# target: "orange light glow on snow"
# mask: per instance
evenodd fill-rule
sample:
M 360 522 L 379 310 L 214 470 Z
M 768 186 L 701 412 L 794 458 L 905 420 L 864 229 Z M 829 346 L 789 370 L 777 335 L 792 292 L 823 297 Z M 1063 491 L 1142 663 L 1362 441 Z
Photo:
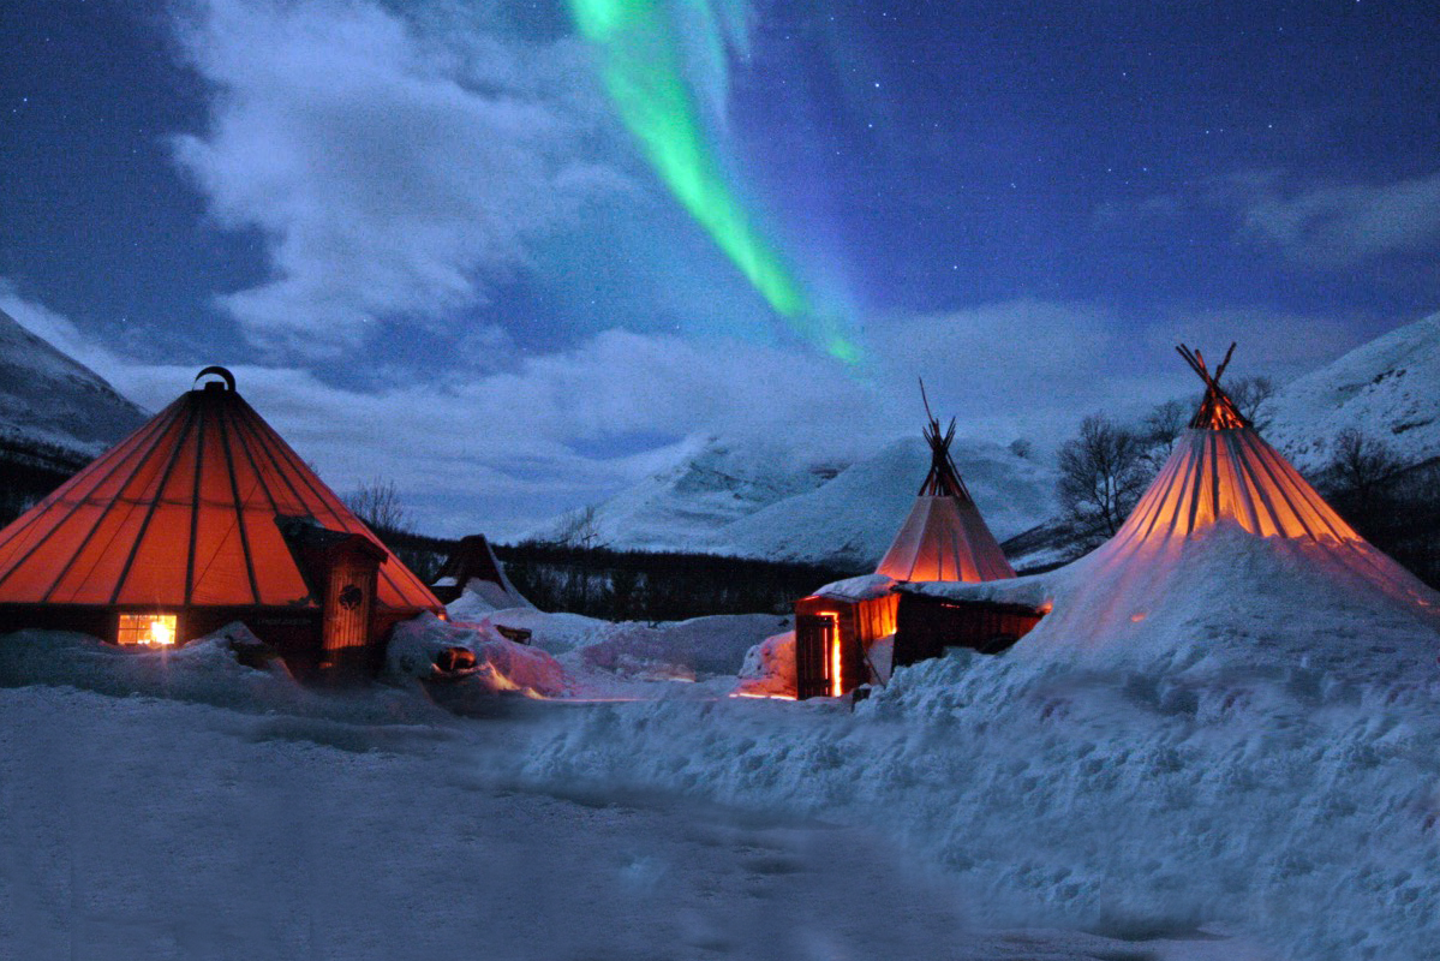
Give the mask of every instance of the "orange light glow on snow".
M 1131 615 L 1129 620 L 1133 623 L 1138 623 L 1142 621 L 1146 618 L 1147 614 L 1143 612 L 1139 612 Z

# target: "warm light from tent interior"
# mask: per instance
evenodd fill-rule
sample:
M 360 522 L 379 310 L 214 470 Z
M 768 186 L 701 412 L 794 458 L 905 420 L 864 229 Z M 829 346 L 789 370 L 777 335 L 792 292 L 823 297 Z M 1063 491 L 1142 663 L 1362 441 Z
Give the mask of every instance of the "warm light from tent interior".
M 1138 612 L 1131 615 L 1130 620 L 1131 622 L 1136 623 L 1143 621 L 1147 616 L 1145 612 Z
M 120 614 L 117 634 L 117 644 L 125 646 L 168 647 L 175 645 L 178 628 L 178 617 L 173 614 Z
M 826 639 L 831 693 L 831 697 L 840 697 L 843 693 L 841 671 L 841 647 L 838 629 L 838 615 L 834 613 L 823 613 L 818 615 L 828 621 L 824 633 Z

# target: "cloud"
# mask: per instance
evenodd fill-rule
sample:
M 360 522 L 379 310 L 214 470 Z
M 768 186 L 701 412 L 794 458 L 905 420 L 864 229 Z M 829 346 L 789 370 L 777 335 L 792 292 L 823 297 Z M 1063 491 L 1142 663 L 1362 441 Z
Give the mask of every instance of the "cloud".
M 1286 192 L 1273 182 L 1253 181 L 1243 209 L 1243 230 L 1249 235 L 1276 246 L 1293 260 L 1323 267 L 1344 268 L 1391 254 L 1426 250 L 1440 244 L 1440 172 L 1429 176 L 1402 180 L 1380 185 L 1327 185 Z
M 532 243 L 570 222 L 588 199 L 626 186 L 624 178 L 598 155 L 603 112 L 580 47 L 568 40 L 545 43 L 506 39 L 469 5 L 411 4 L 403 14 L 368 0 L 192 0 L 177 17 L 176 29 L 186 56 L 210 88 L 208 130 L 174 138 L 174 157 L 208 199 L 211 214 L 223 227 L 257 229 L 265 238 L 274 274 L 267 282 L 219 297 L 219 303 L 259 345 L 309 356 L 334 356 L 360 344 L 389 322 L 436 322 L 484 300 L 489 292 L 528 267 Z
M 521 356 L 502 368 L 475 364 L 465 376 L 394 376 L 376 391 L 337 386 L 304 369 L 250 364 L 231 367 L 245 396 L 338 491 L 377 477 L 394 480 L 430 533 L 456 535 L 476 530 L 502 537 L 517 535 L 564 509 L 595 502 L 674 462 L 686 448 L 709 434 L 756 444 L 799 460 L 864 456 L 892 438 L 917 432 L 922 419 L 916 377 L 923 377 L 937 417 L 958 416 L 961 434 L 1002 443 L 1025 435 L 1045 452 L 1070 435 L 1081 417 L 1098 409 L 1133 418 L 1158 401 L 1196 393 L 1194 377 L 1172 354 L 1177 339 L 1219 352 L 1233 339 L 1242 341 L 1234 371 L 1285 376 L 1313 368 L 1352 346 L 1357 336 L 1342 321 L 1251 311 L 1177 313 L 1146 326 L 1095 305 L 1019 300 L 941 314 L 880 318 L 871 323 L 875 359 L 863 376 L 797 347 L 786 348 L 610 329 L 563 350 Z M 21 296 L 0 277 L 0 307 L 110 380 L 122 393 L 155 410 L 189 387 L 197 368 L 123 358 L 88 338 L 63 316 Z
M 1251 170 L 1205 181 L 1186 192 L 1153 195 L 1134 202 L 1101 204 L 1095 211 L 1095 223 L 1103 227 L 1132 222 L 1171 221 L 1199 209 L 1221 210 L 1234 220 L 1240 239 L 1274 248 L 1293 262 L 1323 269 L 1345 269 L 1393 255 L 1420 253 L 1440 247 L 1440 173 L 1379 184 L 1323 183 L 1292 187 L 1281 172 Z

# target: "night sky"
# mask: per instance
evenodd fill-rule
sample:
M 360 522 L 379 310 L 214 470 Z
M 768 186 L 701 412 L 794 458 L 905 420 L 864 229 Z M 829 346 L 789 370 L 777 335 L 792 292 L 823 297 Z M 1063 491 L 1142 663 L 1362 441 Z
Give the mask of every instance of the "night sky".
M 339 490 L 371 476 L 396 479 L 431 532 L 511 534 L 559 509 L 598 500 L 710 435 L 771 438 L 806 455 L 859 453 L 918 426 L 917 374 L 967 434 L 1052 448 L 1095 409 L 1127 415 L 1192 388 L 1169 348 L 1179 337 L 1215 351 L 1238 339 L 1236 372 L 1290 377 L 1440 307 L 1440 21 L 1431 2 L 933 2 L 829 4 L 732 0 L 483 2 L 318 0 L 8 0 L 0 9 L 0 306 L 155 410 L 210 362 L 234 367 L 243 392 Z

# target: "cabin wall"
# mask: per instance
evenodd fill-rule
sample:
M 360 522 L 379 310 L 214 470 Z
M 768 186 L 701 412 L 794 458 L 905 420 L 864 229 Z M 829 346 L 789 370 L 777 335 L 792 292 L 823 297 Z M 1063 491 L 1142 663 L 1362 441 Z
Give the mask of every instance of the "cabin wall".
M 893 665 L 899 667 L 942 655 L 946 647 L 965 647 L 989 654 L 999 653 L 1011 646 L 1032 629 L 1045 616 L 1042 612 L 1025 606 L 979 602 L 956 602 L 903 592 L 899 598 Z
M 866 649 L 877 640 L 894 633 L 896 629 L 899 594 L 890 593 L 880 597 L 868 599 L 859 603 L 856 610 L 856 626 L 857 636 Z
M 322 615 L 318 609 L 257 608 L 252 606 L 178 609 L 177 639 L 182 643 L 210 634 L 238 620 L 258 638 L 275 649 L 299 678 L 318 677 L 322 666 Z M 65 605 L 0 605 L 0 634 L 26 629 L 79 632 L 113 644 L 118 613 L 155 613 L 150 609 Z M 342 650 L 332 661 L 344 673 L 374 673 L 382 666 L 386 641 L 395 624 L 414 616 L 418 612 L 386 610 L 369 617 L 371 643 Z

